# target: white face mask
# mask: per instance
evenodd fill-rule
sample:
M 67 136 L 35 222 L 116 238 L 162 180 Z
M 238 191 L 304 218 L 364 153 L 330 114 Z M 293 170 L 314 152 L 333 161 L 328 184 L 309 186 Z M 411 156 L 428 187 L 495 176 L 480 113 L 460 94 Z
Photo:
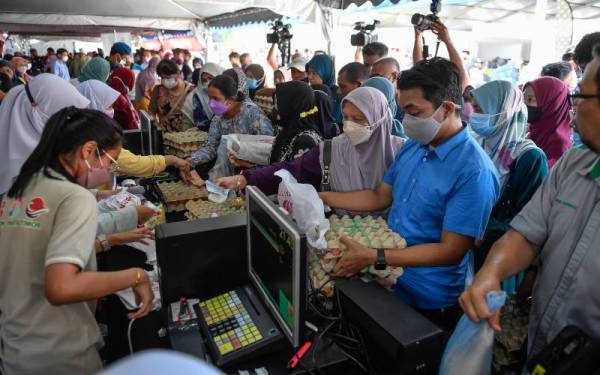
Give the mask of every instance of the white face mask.
M 16 68 L 17 72 L 22 73 L 20 74 L 25 74 L 27 69 L 27 67 L 25 66 L 20 66 Z
M 369 140 L 373 132 L 372 128 L 369 126 L 362 125 L 352 121 L 344 120 L 343 125 L 344 134 L 352 145 L 356 146 L 366 142 Z
M 68 56 L 63 56 L 62 59 L 63 62 L 67 62 L 69 58 Z
M 114 118 L 114 109 L 109 109 L 105 110 L 105 112 L 110 118 Z
M 169 79 L 165 79 L 161 80 L 162 85 L 166 88 L 168 89 L 172 89 L 176 87 L 177 85 L 177 81 L 175 78 L 171 78 Z
M 413 116 L 407 113 L 405 115 L 403 123 L 405 134 L 410 138 L 419 144 L 426 145 L 430 144 L 437 135 L 446 120 L 445 120 L 440 123 L 434 117 L 442 108 L 441 104 L 436 111 L 428 118 L 421 118 Z

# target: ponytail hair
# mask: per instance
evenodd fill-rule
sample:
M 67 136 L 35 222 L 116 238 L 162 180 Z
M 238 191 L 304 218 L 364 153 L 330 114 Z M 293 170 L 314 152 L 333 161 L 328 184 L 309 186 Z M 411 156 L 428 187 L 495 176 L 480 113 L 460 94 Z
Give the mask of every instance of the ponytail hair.
M 236 101 L 241 102 L 244 100 L 244 93 L 238 90 L 238 85 L 236 81 L 232 77 L 228 75 L 223 74 L 217 76 L 210 82 L 209 87 L 213 87 L 219 90 L 226 99 L 234 98 Z
M 23 165 L 19 173 L 7 194 L 11 198 L 21 198 L 25 189 L 35 174 L 41 171 L 49 178 L 55 178 L 49 173 L 49 168 L 61 174 L 71 182 L 75 182 L 75 178 L 66 171 L 59 160 L 59 156 L 69 154 L 85 143 L 91 141 L 95 141 L 101 150 L 111 149 L 122 144 L 123 136 L 121 127 L 112 119 L 102 112 L 89 109 L 78 109 L 72 106 L 63 109 L 51 116 L 45 126 L 37 146 Z

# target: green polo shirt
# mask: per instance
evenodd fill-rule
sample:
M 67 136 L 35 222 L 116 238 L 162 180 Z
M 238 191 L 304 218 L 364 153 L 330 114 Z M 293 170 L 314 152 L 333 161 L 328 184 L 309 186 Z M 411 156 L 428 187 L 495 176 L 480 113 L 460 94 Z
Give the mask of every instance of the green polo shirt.
M 537 353 L 546 345 L 567 325 L 574 324 L 596 339 L 600 339 L 600 325 L 597 320 L 600 315 L 600 298 L 598 298 L 598 275 L 600 268 L 600 155 L 584 146 L 578 146 L 564 155 L 554 168 L 530 201 L 511 223 L 512 228 L 522 234 L 527 240 L 540 248 L 538 279 L 534 289 L 529 331 L 529 355 Z

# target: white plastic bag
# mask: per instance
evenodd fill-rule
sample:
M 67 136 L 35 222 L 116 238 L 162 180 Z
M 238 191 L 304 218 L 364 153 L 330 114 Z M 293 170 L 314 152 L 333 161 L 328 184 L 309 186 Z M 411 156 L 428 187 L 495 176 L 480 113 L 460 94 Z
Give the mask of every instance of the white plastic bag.
M 286 170 L 281 169 L 274 174 L 282 179 L 278 191 L 278 199 L 279 205 L 292 215 L 298 226 L 301 231 L 306 234 L 309 244 L 315 248 L 321 250 L 327 250 L 327 242 L 325 238 L 325 234 L 330 228 L 330 223 L 325 217 L 323 203 L 314 187 L 309 184 L 301 184 Z
M 457 375 L 472 374 L 485 375 L 490 374 L 492 366 L 492 358 L 495 333 L 486 320 L 478 323 L 471 321 L 468 316 L 463 315 L 449 341 L 444 352 L 439 373 L 441 375 Z M 486 299 L 489 311 L 493 312 L 501 308 L 504 304 L 506 300 L 506 293 L 502 291 L 493 291 L 488 293 Z
M 274 140 L 274 136 L 238 134 L 231 134 L 223 136 L 227 143 L 227 147 L 228 151 L 233 153 L 239 160 L 245 160 L 258 165 L 269 165 L 270 155 Z
M 126 189 L 122 189 L 119 193 L 111 196 L 99 202 L 97 206 L 100 213 L 104 213 L 113 211 L 117 211 L 129 206 L 136 206 L 141 205 L 141 199 L 137 196 L 126 191 Z

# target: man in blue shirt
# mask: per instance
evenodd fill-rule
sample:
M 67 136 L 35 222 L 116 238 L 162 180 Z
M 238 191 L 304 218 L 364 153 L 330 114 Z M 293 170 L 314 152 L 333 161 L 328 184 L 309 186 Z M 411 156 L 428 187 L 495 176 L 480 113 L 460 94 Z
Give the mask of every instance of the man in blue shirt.
M 391 207 L 388 219 L 388 226 L 407 240 L 408 248 L 400 250 L 369 249 L 348 238 L 341 239 L 348 249 L 334 271 L 336 276 L 347 277 L 370 265 L 383 268 L 387 265 L 404 267 L 404 273 L 398 280 L 395 290 L 396 295 L 446 330 L 452 330 L 461 314 L 457 299 L 464 289 L 470 250 L 475 240 L 483 237 L 490 214 L 499 195 L 499 184 L 494 165 L 478 144 L 472 138 L 460 118 L 462 99 L 459 72 L 455 65 L 442 57 L 420 62 L 411 69 L 402 73 L 398 81 L 400 107 L 406 112 L 404 123 L 405 132 L 410 139 L 402 148 L 377 189 L 346 193 L 321 193 L 324 202 L 330 206 L 355 211 L 378 211 Z
M 56 54 L 56 58 L 51 62 L 50 71 L 51 73 L 56 75 L 65 80 L 70 81 L 69 69 L 67 65 L 68 58 L 68 51 L 63 48 L 59 48 Z

